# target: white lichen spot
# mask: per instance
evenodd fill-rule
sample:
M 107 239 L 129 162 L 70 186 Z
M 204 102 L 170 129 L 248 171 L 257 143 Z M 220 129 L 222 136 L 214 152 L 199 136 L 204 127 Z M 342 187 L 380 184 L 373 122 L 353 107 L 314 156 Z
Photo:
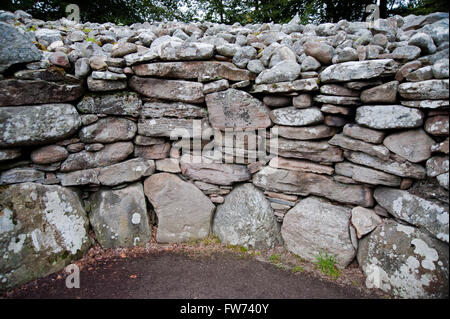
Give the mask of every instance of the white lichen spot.
M 133 241 L 133 245 L 135 246 L 139 243 L 137 242 L 140 242 L 140 238 L 139 237 L 135 237 Z
M 134 223 L 135 225 L 140 223 L 141 219 L 141 215 L 140 214 L 135 212 L 136 213 L 133 213 L 131 221 L 133 225 Z
M 402 225 L 403 224 L 398 224 L 397 227 L 397 231 L 403 232 L 404 233 L 409 236 L 414 233 L 415 229 L 414 227 Z
M 22 250 L 24 242 L 26 238 L 26 234 L 19 234 L 17 238 L 13 237 L 10 242 L 8 248 L 9 251 L 12 251 L 17 254 L 18 253 Z
M 7 232 L 11 231 L 14 229 L 13 218 L 13 212 L 9 209 L 5 207 L 2 212 L 4 214 L 0 214 L 0 235 Z
M 435 267 L 434 262 L 438 260 L 439 258 L 437 251 L 435 249 L 431 248 L 422 240 L 418 238 L 414 238 L 411 242 L 415 247 L 414 252 L 415 253 L 419 255 L 424 257 L 424 258 L 421 263 L 422 267 L 429 270 L 435 270 Z

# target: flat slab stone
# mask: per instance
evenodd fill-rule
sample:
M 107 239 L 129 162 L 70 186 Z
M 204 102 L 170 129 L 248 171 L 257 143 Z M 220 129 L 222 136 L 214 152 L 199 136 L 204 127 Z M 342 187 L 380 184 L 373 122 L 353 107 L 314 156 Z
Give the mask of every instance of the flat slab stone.
M 155 162 L 152 160 L 148 160 L 140 158 L 136 158 L 119 163 L 109 166 L 105 167 L 99 169 L 98 174 L 98 178 L 99 182 L 103 185 L 109 186 L 113 186 L 118 185 L 124 183 L 128 183 L 136 181 L 144 177 L 149 176 L 154 173 L 155 169 Z
M 280 126 L 276 125 L 273 127 L 273 131 L 276 131 L 279 136 L 289 139 L 306 140 L 312 140 L 326 138 L 331 137 L 336 134 L 337 128 L 332 127 L 324 125 L 319 125 L 302 127 Z
M 301 92 L 307 92 L 316 91 L 319 89 L 318 82 L 317 78 L 310 78 L 308 79 L 303 79 L 297 80 L 290 82 L 283 82 L 268 84 L 261 84 L 253 85 L 249 93 L 278 93 Z
M 302 200 L 293 208 L 288 211 L 284 217 L 281 233 L 287 250 L 311 262 L 315 262 L 320 253 L 335 256 L 338 264 L 341 268 L 346 267 L 354 258 L 356 254 L 356 248 L 353 246 L 349 231 L 351 212 L 349 208 L 333 204 L 327 200 L 312 196 Z
M 136 91 L 144 96 L 171 101 L 177 101 L 191 103 L 202 103 L 204 100 L 203 85 L 202 83 L 177 80 L 171 80 L 152 78 L 143 78 L 135 76 L 132 76 L 129 81 L 129 86 Z
M 84 92 L 83 86 L 76 84 L 62 84 L 40 80 L 24 80 L 8 79 L 6 80 L 0 80 L 0 106 L 8 106 L 34 104 L 57 103 L 62 103 L 76 100 L 82 96 Z
M 148 102 L 143 105 L 141 115 L 142 117 L 151 118 L 171 117 L 174 118 L 202 118 L 206 117 L 208 113 L 206 109 L 197 105 L 180 102 L 173 102 L 169 103 L 159 102 Z
M 307 159 L 316 162 L 328 163 L 339 162 L 343 160 L 342 151 L 339 147 L 333 146 L 325 141 L 311 141 L 291 140 L 282 138 L 278 138 L 278 145 L 270 144 L 271 148 L 278 152 L 278 155 L 285 157 L 288 157 L 302 159 Z
M 388 159 L 390 154 L 389 149 L 382 145 L 375 145 L 356 139 L 350 138 L 343 134 L 336 134 L 333 138 L 328 141 L 329 144 L 341 147 L 342 148 L 357 151 L 363 152 L 376 157 L 383 159 Z
M 400 104 L 405 106 L 419 108 L 431 109 L 442 108 L 448 108 L 449 106 L 449 100 L 422 100 L 414 101 L 416 100 L 412 100 L 410 101 L 400 101 Z
M 347 136 L 367 142 L 377 144 L 382 143 L 385 135 L 385 132 L 371 129 L 357 125 L 358 124 L 349 123 L 344 126 L 343 130 L 343 134 Z
M 271 119 L 275 124 L 291 126 L 304 126 L 317 124 L 323 121 L 324 119 L 322 112 L 316 107 L 312 107 L 308 108 L 300 109 L 292 106 L 292 107 L 279 108 L 271 111 L 270 116 Z
M 366 105 L 358 108 L 356 112 L 356 116 L 355 120 L 358 124 L 366 126 L 371 128 L 378 129 L 414 128 L 418 127 L 423 124 L 424 115 L 419 109 L 413 109 L 399 105 Z
M 137 125 L 131 120 L 125 118 L 117 117 L 108 117 L 100 119 L 94 123 L 87 126 L 85 126 L 81 129 L 79 134 L 81 142 L 86 143 L 110 143 L 120 141 L 125 141 L 133 139 L 136 133 L 137 129 Z
M 389 150 L 398 155 L 406 159 L 411 162 L 416 163 L 424 161 L 431 157 L 431 146 L 435 143 L 433 139 L 420 128 L 418 129 L 405 131 L 403 132 L 391 134 L 384 139 L 383 143 Z
M 130 92 L 118 92 L 116 93 L 112 93 L 100 94 L 90 93 L 84 96 L 82 100 L 76 105 L 79 112 L 86 113 L 101 114 L 129 116 L 138 117 L 142 108 L 142 101 L 138 97 L 136 93 Z
M 400 186 L 401 182 L 401 178 L 397 176 L 384 172 L 363 166 L 358 165 L 348 162 L 343 162 L 335 164 L 335 172 L 340 175 L 348 177 L 358 182 L 374 185 Z
M 42 105 L 11 107 L 0 107 L 0 147 L 27 146 L 49 143 L 69 137 L 77 131 L 81 125 L 81 119 L 75 107 L 69 104 L 46 104 Z
M 371 207 L 374 202 L 372 195 L 372 191 L 369 187 L 362 185 L 349 185 L 335 182 L 331 177 L 312 173 L 307 173 L 265 167 L 254 174 L 252 180 L 254 185 L 262 188 L 267 191 L 280 192 L 304 196 L 312 195 L 321 196 L 339 202 L 353 204 L 365 207 Z
M 202 132 L 210 129 L 209 122 L 205 119 L 200 120 L 171 118 L 145 118 L 141 117 L 138 123 L 138 134 L 150 137 L 173 137 L 173 139 L 180 137 L 193 138 L 202 138 Z
M 208 110 L 209 120 L 213 128 L 217 128 L 224 131 L 227 128 L 234 128 L 250 130 L 269 127 L 271 123 L 269 116 L 270 109 L 248 93 L 240 90 L 231 89 L 206 95 L 206 103 Z
M 158 218 L 158 231 L 156 235 L 157 242 L 162 243 L 173 243 L 206 238 L 210 233 L 213 214 L 215 207 L 208 197 L 201 192 L 194 184 L 183 181 L 178 176 L 168 173 L 158 173 L 147 178 L 144 183 L 144 192 L 152 205 Z
M 400 84 L 398 88 L 398 91 L 401 97 L 406 99 L 413 100 L 430 100 L 449 99 L 449 79 L 443 80 L 429 80 L 417 82 L 408 82 Z
M 306 172 L 316 173 L 320 174 L 333 175 L 334 171 L 333 167 L 318 164 L 310 161 L 304 160 L 287 159 L 282 157 L 275 157 L 270 160 L 269 165 L 271 167 L 297 171 Z

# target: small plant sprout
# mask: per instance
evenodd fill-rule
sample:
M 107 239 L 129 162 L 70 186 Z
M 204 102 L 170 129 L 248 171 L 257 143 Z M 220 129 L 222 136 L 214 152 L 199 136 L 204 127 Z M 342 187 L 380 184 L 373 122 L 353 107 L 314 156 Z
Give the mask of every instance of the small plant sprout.
M 330 277 L 333 279 L 337 279 L 340 275 L 341 274 L 341 270 L 336 266 L 337 262 L 335 256 L 329 255 L 325 252 L 324 253 L 320 252 L 319 251 L 319 255 L 314 258 L 316 258 L 316 262 L 315 263 L 321 271 L 321 272 Z

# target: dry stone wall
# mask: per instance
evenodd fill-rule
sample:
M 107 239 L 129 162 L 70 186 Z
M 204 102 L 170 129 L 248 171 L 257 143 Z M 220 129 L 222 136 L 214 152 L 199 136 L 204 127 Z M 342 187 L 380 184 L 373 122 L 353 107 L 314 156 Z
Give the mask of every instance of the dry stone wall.
M 95 240 L 103 247 L 130 247 L 148 243 L 152 235 L 152 225 L 157 225 L 156 240 L 162 244 L 199 239 L 214 233 L 224 243 L 264 249 L 279 245 L 311 262 L 320 252 L 334 255 L 341 268 L 357 261 L 367 278 L 366 286 L 379 288 L 401 297 L 425 298 L 448 297 L 449 69 L 449 14 L 435 13 L 425 16 L 390 17 L 371 26 L 366 23 L 342 21 L 334 24 L 300 25 L 295 17 L 289 24 L 223 25 L 208 23 L 148 23 L 120 26 L 112 24 L 78 23 L 67 20 L 39 21 L 21 11 L 0 13 L 0 289 L 6 289 L 56 271 L 83 255 Z

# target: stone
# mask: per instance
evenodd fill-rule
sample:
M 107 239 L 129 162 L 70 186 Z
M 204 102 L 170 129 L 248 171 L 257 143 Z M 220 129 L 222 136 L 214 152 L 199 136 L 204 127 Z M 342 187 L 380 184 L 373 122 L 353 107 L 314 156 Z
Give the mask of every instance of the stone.
M 319 61 L 322 64 L 326 65 L 331 64 L 334 53 L 334 51 L 333 47 L 329 45 L 322 42 L 306 42 L 304 45 L 305 54 L 313 57 Z
M 140 158 L 135 159 L 131 159 L 120 163 L 98 169 L 98 178 L 99 182 L 103 185 L 110 186 L 114 186 L 119 185 L 123 183 L 128 183 L 137 181 L 143 177 L 149 176 L 154 173 L 155 169 L 155 162 L 152 160 L 147 160 Z
M 43 277 L 61 270 L 73 261 L 78 259 L 86 253 L 90 245 L 88 234 L 89 221 L 86 216 L 83 203 L 78 193 L 74 190 L 56 185 L 44 185 L 33 183 L 23 183 L 0 188 L 0 201 L 2 205 L 2 213 L 0 217 L 0 251 L 2 255 L 2 261 L 0 265 L 0 271 L 2 275 L 0 282 L 0 290 L 5 290 L 25 283 L 36 278 Z
M 410 130 L 392 134 L 388 136 L 384 139 L 383 144 L 392 152 L 404 158 L 413 163 L 418 163 L 426 160 L 431 157 L 431 146 L 435 143 L 433 139 L 426 134 L 424 130 L 420 129 Z
M 140 135 L 136 135 L 134 140 L 134 144 L 138 145 L 147 146 L 158 144 L 163 144 L 167 141 L 163 138 L 149 137 Z
M 396 161 L 392 159 L 384 160 L 369 155 L 361 152 L 345 151 L 344 153 L 344 157 L 353 163 L 362 165 L 370 167 L 398 176 L 406 178 L 422 179 L 425 178 L 425 170 L 422 166 L 417 164 L 411 163 L 407 161 L 401 163 Z
M 297 59 L 295 53 L 289 47 L 285 45 L 281 45 L 275 49 L 270 58 L 269 64 L 269 68 L 273 68 L 276 65 L 284 61 L 285 62 L 293 62 L 295 63 Z
M 296 96 L 295 95 L 292 99 L 292 105 L 298 108 L 305 108 L 310 107 L 313 105 L 312 96 L 309 94 L 300 94 Z
M 30 155 L 32 161 L 37 164 L 49 164 L 58 162 L 62 161 L 66 159 L 68 155 L 68 151 L 63 147 L 56 145 L 49 145 L 33 150 Z
M 66 148 L 69 153 L 76 153 L 81 151 L 85 148 L 85 144 L 83 143 L 75 143 L 68 145 Z
M 150 160 L 162 159 L 168 157 L 170 152 L 171 147 L 170 143 L 164 143 L 162 144 L 157 144 L 148 146 L 144 146 L 136 145 L 134 151 L 134 156 Z
M 213 93 L 206 95 L 206 103 L 208 110 L 209 121 L 212 127 L 222 130 L 229 128 L 244 129 L 249 130 L 269 127 L 271 123 L 269 116 L 269 109 L 261 102 L 246 92 L 234 89 L 229 89 L 225 91 Z
M 361 92 L 361 101 L 364 103 L 395 103 L 397 100 L 397 91 L 399 83 L 398 81 L 392 81 L 387 83 L 367 89 Z
M 87 77 L 91 70 L 89 63 L 89 59 L 87 58 L 81 58 L 77 59 L 74 65 L 75 71 L 74 70 L 75 77 L 80 78 L 80 79 L 83 78 Z
M 352 114 L 352 110 L 350 108 L 341 106 L 337 106 L 330 104 L 323 104 L 321 108 L 320 109 L 322 113 L 323 113 L 337 114 L 348 115 Z
M 98 168 L 81 170 L 76 171 L 62 174 L 57 174 L 57 176 L 60 180 L 62 186 L 68 186 L 91 185 L 99 185 L 100 183 L 98 179 Z
M 336 174 L 337 174 L 351 178 L 355 181 L 372 185 L 377 185 L 396 186 L 400 186 L 401 182 L 401 178 L 397 176 L 380 171 L 370 168 L 358 165 L 348 162 L 341 162 L 335 164 L 335 170 Z
M 282 107 L 291 105 L 293 99 L 290 97 L 284 96 L 270 95 L 266 95 L 265 97 L 264 95 L 263 102 L 264 104 L 270 107 Z
M 359 97 L 361 93 L 357 90 L 353 90 L 346 87 L 342 85 L 334 84 L 323 84 L 325 85 L 321 85 L 320 90 L 321 93 L 327 95 L 341 96 L 341 97 L 345 96 L 350 97 Z
M 272 129 L 277 131 L 279 136 L 289 139 L 300 140 L 312 140 L 326 138 L 336 135 L 337 129 L 325 125 L 321 125 L 302 127 L 279 126 L 275 125 Z
M 127 86 L 127 82 L 124 80 L 111 81 L 107 80 L 102 80 L 94 79 L 90 76 L 88 76 L 87 81 L 87 85 L 89 90 L 95 92 L 104 92 L 120 90 L 125 89 Z
M 448 191 L 449 189 L 449 173 L 447 172 L 448 173 L 441 174 L 436 177 L 440 185 Z
M 437 240 L 419 229 L 399 223 L 389 218 L 387 221 L 380 225 L 370 234 L 359 241 L 357 259 L 366 277 L 366 287 L 371 288 L 377 288 L 401 298 L 445 298 L 448 294 L 448 245 Z
M 210 82 L 206 84 L 204 84 L 203 90 L 204 94 L 206 94 L 216 92 L 223 91 L 229 88 L 229 84 L 228 80 L 224 79 L 220 80 L 219 80 L 212 82 Z
M 60 103 L 73 101 L 81 97 L 84 91 L 83 87 L 78 84 L 62 84 L 40 80 L 23 80 L 10 79 L 6 80 L 0 80 L 0 106 L 7 106 L 54 103 Z
M 320 62 L 315 59 L 315 58 L 311 56 L 308 56 L 304 58 L 301 64 L 301 71 L 303 72 L 314 71 L 318 70 L 321 66 Z
M 250 183 L 246 183 L 236 187 L 226 196 L 223 204 L 217 206 L 213 222 L 213 233 L 224 243 L 259 249 L 271 248 L 281 243 L 281 239 L 280 230 L 269 202 L 265 197 L 263 193 Z
M 431 149 L 432 152 L 440 152 L 445 154 L 449 154 L 449 146 L 450 142 L 448 136 L 443 142 L 437 143 L 432 146 Z
M 351 47 L 346 47 L 339 51 L 336 51 L 336 53 L 333 57 L 332 62 L 334 64 L 336 64 L 344 62 L 355 61 L 359 60 L 358 58 L 358 54 L 357 50 Z
M 90 211 L 89 215 L 89 219 L 96 236 L 96 239 L 103 248 L 131 247 L 138 246 L 143 246 L 150 241 L 152 232 L 150 227 L 143 188 L 141 183 L 135 183 L 124 188 L 115 190 L 106 189 L 102 189 L 94 193 L 89 200 Z
M 424 228 L 430 232 L 433 236 L 442 241 L 449 242 L 448 217 L 449 212 L 448 205 L 443 205 L 437 201 L 432 201 L 412 194 L 407 191 L 384 187 L 375 188 L 374 197 L 378 203 L 383 207 L 392 215 L 413 225 Z
M 268 191 L 305 196 L 312 195 L 321 196 L 337 202 L 358 205 L 365 207 L 372 207 L 374 202 L 372 195 L 372 191 L 369 187 L 362 185 L 348 185 L 336 182 L 330 177 L 312 173 L 307 173 L 274 168 L 270 167 L 265 167 L 253 175 L 252 181 L 254 185 Z
M 447 156 L 434 156 L 427 160 L 426 164 L 426 168 L 427 176 L 434 177 L 448 172 L 449 170 L 449 157 Z
M 392 75 L 396 73 L 399 65 L 392 59 L 378 59 L 380 60 L 357 61 L 345 62 L 330 66 L 321 72 L 319 78 L 321 83 L 338 82 L 343 82 L 374 79 L 383 76 Z
M 74 106 L 67 104 L 44 104 L 44 105 L 9 107 L 0 107 L 0 147 L 28 146 L 54 142 L 58 140 L 62 140 L 76 132 L 79 128 L 81 124 L 80 118 Z
M 159 243 L 172 243 L 200 239 L 207 237 L 210 231 L 213 214 L 215 207 L 207 196 L 202 193 L 197 187 L 190 183 L 184 181 L 174 174 L 166 173 L 157 173 L 147 178 L 144 183 L 144 190 L 145 194 L 152 205 L 158 218 L 158 229 L 155 240 Z
M 315 102 L 329 104 L 345 105 L 350 106 L 358 106 L 361 104 L 360 99 L 359 97 L 337 96 L 327 95 L 315 95 L 313 99 Z
M 228 62 L 210 61 L 185 61 L 181 62 L 159 62 L 147 64 L 143 64 L 132 66 L 133 70 L 137 76 L 150 77 L 172 78 L 190 80 L 213 80 L 226 79 L 232 81 L 240 81 L 253 80 L 254 76 L 249 71 L 240 69 Z
M 175 80 L 166 80 L 154 78 L 141 78 L 133 75 L 129 81 L 129 86 L 136 91 L 141 94 L 148 97 L 173 101 L 177 101 L 191 103 L 200 103 L 204 101 L 203 84 L 194 82 Z
M 383 82 L 381 80 L 377 79 L 372 79 L 374 80 L 360 81 L 354 81 L 348 82 L 344 84 L 345 86 L 346 87 L 353 90 L 360 90 L 367 87 L 373 87 L 371 86 L 381 85 Z
M 373 156 L 375 156 L 381 159 L 388 159 L 390 154 L 389 149 L 384 146 L 380 145 L 374 145 L 357 139 L 353 139 L 343 134 L 337 134 L 332 137 L 328 142 L 329 144 L 337 146 L 346 149 L 363 152 Z
M 424 100 L 431 99 L 429 100 L 448 99 L 449 97 L 449 80 L 448 79 L 444 80 L 429 80 L 417 82 L 410 82 L 399 84 L 398 91 L 401 97 L 411 100 Z
M 236 52 L 233 57 L 233 64 L 240 68 L 246 68 L 249 61 L 255 59 L 257 56 L 257 52 L 255 48 L 251 46 L 244 46 L 239 48 L 238 48 Z
M 334 169 L 331 166 L 321 165 L 310 161 L 304 160 L 288 159 L 281 157 L 275 157 L 270 160 L 269 165 L 270 167 L 283 169 L 304 172 L 308 172 L 322 174 L 331 175 L 334 173 Z
M 12 149 L 1 149 L 0 152 L 0 162 L 2 161 L 6 161 L 15 159 L 21 156 L 22 154 L 21 149 L 19 148 L 14 148 Z
M 78 153 L 71 153 L 68 157 L 61 165 L 60 172 L 68 172 L 85 169 L 91 168 L 108 166 L 122 161 L 128 157 L 133 151 L 133 144 L 130 142 L 115 142 L 117 143 L 108 144 L 101 150 L 97 152 L 92 152 L 82 151 Z
M 275 124 L 291 126 L 305 126 L 310 125 L 317 124 L 323 121 L 323 116 L 321 112 L 317 107 L 313 107 L 301 109 L 294 107 L 285 107 L 272 110 L 270 113 L 270 118 Z
M 138 134 L 150 137 L 168 137 L 172 139 L 175 139 L 179 137 L 202 138 L 201 133 L 210 129 L 207 119 L 198 120 L 188 119 L 164 118 L 156 118 L 148 119 L 141 117 L 138 123 Z
M 425 131 L 434 136 L 448 136 L 449 134 L 449 116 L 447 115 L 436 115 L 438 116 L 433 116 L 428 118 L 425 122 L 425 126 L 424 127 Z
M 296 206 L 288 211 L 284 217 L 281 232 L 287 250 L 309 261 L 314 262 L 319 255 L 326 253 L 331 256 L 335 256 L 337 264 L 340 268 L 344 268 L 349 265 L 356 255 L 356 250 L 352 243 L 349 230 L 351 213 L 350 209 L 342 206 L 335 205 L 328 201 L 314 196 L 310 196 L 305 199 L 300 201 Z
M 406 80 L 412 82 L 416 82 L 428 80 L 433 79 L 433 75 L 432 68 L 431 66 L 427 66 L 420 68 L 410 73 L 406 76 Z
M 432 71 L 434 78 L 438 79 L 442 79 L 449 78 L 449 60 L 447 59 L 441 59 L 432 65 Z
M 420 61 L 416 60 L 414 61 L 412 61 L 405 64 L 400 67 L 395 76 L 395 80 L 399 81 L 399 82 L 403 81 L 403 79 L 407 77 L 408 74 L 418 69 L 422 66 L 422 63 Z
M 139 117 L 142 107 L 142 101 L 138 97 L 136 93 L 130 92 L 118 92 L 116 93 L 110 93 L 102 94 L 90 93 L 84 96 L 82 100 L 77 105 L 78 112 L 87 113 L 96 113 L 112 115 L 117 115 Z
M 416 46 L 420 48 L 423 55 L 430 54 L 432 54 L 436 52 L 436 47 L 431 36 L 428 34 L 421 32 L 414 34 L 409 40 L 407 45 L 411 45 Z
M 282 138 L 278 138 L 277 145 L 271 145 L 271 150 L 273 146 L 277 147 L 276 151 L 278 155 L 285 157 L 304 159 L 306 159 L 317 162 L 325 163 L 329 163 L 338 162 L 343 160 L 342 154 L 342 150 L 338 147 L 330 145 L 325 141 L 312 141 L 290 140 Z
M 66 69 L 70 67 L 70 62 L 66 54 L 62 52 L 58 51 L 53 53 L 49 56 L 48 61 L 53 65 L 58 66 Z
M 41 60 L 42 54 L 33 43 L 31 39 L 14 27 L 4 22 L 0 22 L 0 73 L 2 73 L 14 64 L 31 62 Z
M 53 42 L 62 40 L 61 34 L 59 30 L 53 29 L 43 28 L 39 28 L 39 29 L 35 31 L 35 34 L 37 41 L 47 46 Z
M 410 45 L 406 45 L 406 46 L 397 47 L 392 53 L 392 55 L 394 59 L 403 60 L 409 61 L 414 60 L 420 56 L 421 50 L 419 47 Z
M 41 182 L 45 177 L 44 173 L 33 168 L 22 168 L 14 168 L 1 172 L 0 177 L 0 185 L 14 184 L 18 183 L 31 182 Z
M 301 69 L 300 65 L 293 61 L 282 61 L 277 64 L 271 68 L 266 70 L 262 71 L 255 80 L 255 84 L 272 83 L 285 82 L 294 81 L 300 75 Z
M 204 157 L 198 158 L 186 154 L 181 157 L 180 161 L 181 173 L 195 180 L 220 185 L 230 185 L 237 182 L 241 182 L 249 180 L 251 177 L 246 166 L 245 165 L 216 163 Z
M 210 44 L 197 42 L 192 42 L 170 41 L 162 44 L 158 49 L 158 53 L 161 59 L 166 61 L 189 60 L 207 60 L 213 57 L 214 53 L 214 45 Z
M 208 113 L 207 113 L 206 109 L 197 105 L 180 102 L 172 102 L 168 103 L 162 102 L 148 102 L 143 105 L 141 115 L 142 117 L 151 118 L 156 118 L 167 117 L 183 119 L 194 118 L 202 118 L 206 117 Z
M 306 92 L 315 91 L 319 89 L 318 85 L 317 78 L 309 78 L 307 79 L 303 79 L 297 80 L 290 82 L 284 82 L 269 84 L 263 84 L 253 85 L 251 89 L 250 93 L 279 93 L 302 92 Z
M 409 100 L 411 101 L 400 101 L 401 104 L 405 106 L 417 108 L 434 109 L 448 107 L 449 105 L 449 100 L 423 100 L 413 101 Z
M 91 74 L 92 79 L 97 80 L 104 80 L 111 81 L 126 80 L 127 78 L 128 77 L 124 74 L 107 71 L 93 71 Z
M 366 105 L 359 107 L 356 111 L 355 121 L 359 124 L 374 129 L 386 129 L 409 128 L 415 128 L 421 126 L 423 123 L 424 114 L 418 109 L 413 109 L 399 105 Z
M 81 142 L 86 143 L 110 143 L 120 141 L 125 141 L 133 139 L 134 135 L 135 135 L 137 130 L 137 126 L 134 122 L 130 120 L 125 118 L 115 117 L 108 117 L 100 119 L 94 123 L 88 126 L 84 126 L 81 130 L 79 134 Z
M 372 209 L 368 209 L 363 207 L 357 206 L 352 209 L 351 214 L 351 223 L 355 229 L 358 239 L 362 238 L 365 235 L 369 233 L 373 230 L 379 225 L 383 222 L 383 219 L 379 217 L 379 215 Z
M 164 172 L 173 173 L 181 173 L 181 171 L 179 163 L 179 159 L 173 158 L 163 158 L 165 159 L 160 159 L 156 160 L 156 170 Z
M 129 54 L 134 53 L 137 51 L 137 47 L 136 44 L 128 42 L 124 42 L 126 43 L 119 43 L 115 45 L 112 49 L 111 53 L 111 57 L 114 58 L 122 57 Z
M 260 60 L 250 60 L 247 65 L 247 69 L 251 72 L 257 74 L 258 74 L 265 70 L 265 68 L 263 64 Z

